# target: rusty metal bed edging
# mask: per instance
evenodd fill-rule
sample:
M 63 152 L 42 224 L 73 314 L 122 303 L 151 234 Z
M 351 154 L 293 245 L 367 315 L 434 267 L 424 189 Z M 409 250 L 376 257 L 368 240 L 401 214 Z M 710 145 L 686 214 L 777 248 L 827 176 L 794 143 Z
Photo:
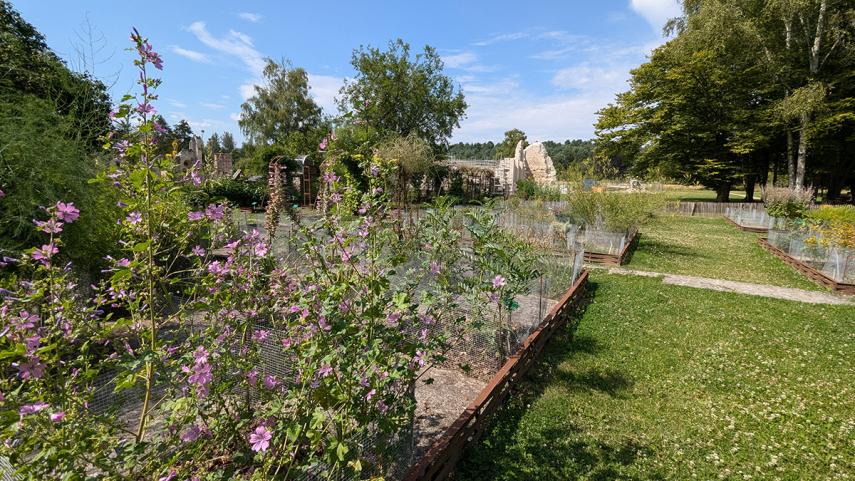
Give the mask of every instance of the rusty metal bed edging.
M 855 295 L 855 284 L 837 282 L 827 275 L 813 267 L 793 257 L 786 252 L 768 242 L 768 239 L 760 237 L 757 241 L 762 247 L 809 278 L 816 283 L 824 286 L 830 289 L 834 292 L 851 295 Z
M 586 262 L 599 264 L 620 266 L 624 263 L 631 249 L 633 249 L 640 236 L 640 232 L 636 230 L 632 237 L 626 244 L 621 252 L 617 254 L 608 254 L 584 251 L 584 259 Z
M 583 270 L 574 284 L 570 287 L 537 327 L 525 340 L 520 347 L 504 364 L 487 385 L 458 418 L 432 445 L 420 461 L 410 469 L 404 479 L 406 481 L 438 481 L 446 479 L 453 470 L 466 446 L 478 440 L 486 427 L 486 421 L 503 403 L 507 397 L 512 386 L 525 374 L 553 334 L 567 319 L 566 313 L 581 295 L 588 278 L 588 272 Z

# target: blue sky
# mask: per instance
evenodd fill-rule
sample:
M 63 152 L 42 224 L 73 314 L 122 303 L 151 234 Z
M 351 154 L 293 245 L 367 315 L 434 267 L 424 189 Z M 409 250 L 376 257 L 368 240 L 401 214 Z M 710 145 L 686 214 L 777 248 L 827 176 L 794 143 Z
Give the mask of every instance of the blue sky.
M 592 137 L 595 112 L 613 99 L 615 93 L 625 90 L 629 70 L 645 60 L 650 51 L 664 41 L 660 30 L 666 20 L 680 12 L 676 0 L 521 1 L 331 1 L 202 1 L 12 0 L 13 5 L 46 36 L 49 46 L 76 68 L 87 67 L 108 84 L 115 99 L 133 88 L 134 77 L 127 48 L 130 28 L 136 26 L 164 57 L 165 66 L 158 109 L 172 124 L 185 117 L 197 132 L 204 129 L 206 134 L 228 130 L 241 139 L 237 121 L 240 105 L 259 80 L 264 57 L 285 58 L 309 71 L 312 93 L 326 112 L 335 114 L 334 100 L 344 78 L 354 75 L 350 65 L 351 51 L 360 45 L 384 46 L 389 40 L 401 37 L 419 51 L 426 43 L 436 48 L 445 60 L 446 70 L 461 86 L 469 104 L 466 118 L 452 136 L 454 141 L 500 140 L 504 131 L 517 127 L 525 131 L 531 140 L 557 140 Z M 90 25 L 96 41 L 91 49 L 86 26 Z

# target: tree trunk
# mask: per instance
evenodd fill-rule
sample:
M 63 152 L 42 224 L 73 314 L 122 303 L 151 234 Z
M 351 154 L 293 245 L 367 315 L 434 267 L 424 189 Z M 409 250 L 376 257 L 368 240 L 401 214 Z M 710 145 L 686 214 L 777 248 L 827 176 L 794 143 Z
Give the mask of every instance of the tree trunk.
M 787 132 L 787 150 L 786 154 L 787 158 L 787 162 L 788 184 L 789 188 L 795 188 L 795 179 L 796 175 L 795 168 L 794 143 L 793 132 L 788 129 Z
M 729 197 L 731 189 L 731 186 L 728 182 L 727 184 L 722 184 L 716 187 L 717 199 L 716 197 L 717 202 L 729 202 Z
M 744 176 L 745 192 L 745 202 L 754 202 L 754 194 L 756 182 L 756 178 L 755 174 L 748 174 Z
M 804 182 L 805 178 L 806 160 L 808 145 L 808 138 L 807 131 L 810 121 L 810 115 L 806 112 L 801 114 L 800 119 L 800 128 L 798 152 L 796 167 L 795 179 L 793 187 L 797 190 L 802 190 L 805 186 Z

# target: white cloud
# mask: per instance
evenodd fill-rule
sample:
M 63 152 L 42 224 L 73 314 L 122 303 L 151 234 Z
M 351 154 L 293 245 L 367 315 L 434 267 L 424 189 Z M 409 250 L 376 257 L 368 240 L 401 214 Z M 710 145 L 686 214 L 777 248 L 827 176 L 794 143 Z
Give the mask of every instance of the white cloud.
M 471 52 L 463 52 L 461 53 L 444 56 L 442 58 L 443 63 L 450 68 L 461 68 L 476 62 L 478 58 L 477 55 Z
M 237 15 L 242 19 L 254 23 L 258 23 L 262 20 L 263 16 L 261 14 L 248 12 L 242 12 Z
M 338 110 L 335 102 L 335 98 L 344 83 L 344 78 L 324 75 L 318 75 L 309 73 L 308 77 L 310 88 L 310 93 L 321 108 L 328 114 L 335 114 Z
M 677 0 L 630 0 L 630 5 L 631 9 L 641 16 L 657 31 L 661 31 L 667 21 L 671 18 L 679 16 L 681 12 L 680 6 Z
M 174 107 L 179 109 L 183 109 L 187 107 L 185 103 L 175 99 L 167 99 L 168 102 Z
M 594 67 L 587 65 L 578 65 L 558 70 L 552 79 L 552 84 L 563 89 L 589 89 L 594 88 L 601 89 L 605 88 L 611 90 L 609 87 L 614 86 L 619 83 L 623 84 L 627 78 L 628 72 L 628 68 L 610 68 Z
M 237 122 L 240 120 L 240 114 L 234 112 L 229 114 L 229 117 L 232 121 Z
M 219 37 L 214 36 L 208 31 L 204 22 L 200 21 L 195 21 L 186 29 L 194 34 L 200 42 L 212 49 L 224 54 L 234 57 L 243 63 L 254 76 L 260 77 L 266 62 L 265 58 L 254 46 L 251 38 L 247 35 L 231 29 L 225 36 Z
M 226 106 L 225 105 L 217 103 L 207 102 L 201 102 L 198 104 L 205 108 L 217 110 L 222 109 Z
M 209 56 L 201 52 L 196 51 L 182 48 L 178 46 L 172 46 L 170 50 L 176 54 L 189 59 L 196 62 L 203 63 L 211 63 Z
M 260 83 L 254 82 L 248 82 L 240 85 L 239 90 L 241 96 L 243 100 L 247 100 L 255 94 L 255 86 Z
M 497 43 L 512 41 L 522 39 L 528 37 L 530 33 L 524 32 L 514 32 L 508 33 L 495 35 L 487 39 L 473 43 L 473 45 L 481 47 L 491 45 Z

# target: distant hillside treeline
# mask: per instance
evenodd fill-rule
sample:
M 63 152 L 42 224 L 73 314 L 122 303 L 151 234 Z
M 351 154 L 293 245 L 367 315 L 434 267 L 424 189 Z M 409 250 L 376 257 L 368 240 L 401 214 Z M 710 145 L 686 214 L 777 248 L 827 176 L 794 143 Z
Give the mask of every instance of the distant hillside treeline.
M 563 170 L 572 164 L 580 162 L 592 156 L 594 145 L 593 141 L 577 139 L 562 142 L 548 141 L 543 142 L 557 170 Z M 496 149 L 499 144 L 490 141 L 483 143 L 458 143 L 449 145 L 448 156 L 460 159 L 497 159 Z

